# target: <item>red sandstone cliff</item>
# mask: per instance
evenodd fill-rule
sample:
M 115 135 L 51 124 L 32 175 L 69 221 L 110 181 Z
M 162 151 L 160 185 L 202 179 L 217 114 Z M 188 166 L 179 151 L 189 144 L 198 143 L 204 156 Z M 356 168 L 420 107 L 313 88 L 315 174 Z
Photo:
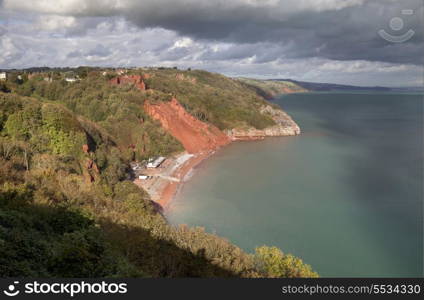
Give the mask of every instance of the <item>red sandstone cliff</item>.
M 114 78 L 110 80 L 110 83 L 115 85 L 119 85 L 134 84 L 138 89 L 142 90 L 146 90 L 146 86 L 143 80 L 143 77 L 139 75 L 122 75 L 124 76 L 119 76 Z
M 215 126 L 207 124 L 197 119 L 188 113 L 174 97 L 170 102 L 162 102 L 158 104 L 152 104 L 146 101 L 144 107 L 145 110 L 152 118 L 160 121 L 164 129 L 166 130 L 180 142 L 189 153 L 194 153 L 205 152 L 217 149 L 224 145 L 230 143 L 231 139 Z

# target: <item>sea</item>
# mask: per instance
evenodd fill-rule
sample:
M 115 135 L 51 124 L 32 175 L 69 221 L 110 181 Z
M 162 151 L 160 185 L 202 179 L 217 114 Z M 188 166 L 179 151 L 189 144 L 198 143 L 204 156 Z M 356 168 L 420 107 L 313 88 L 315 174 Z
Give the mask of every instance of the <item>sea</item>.
M 335 92 L 305 93 L 282 95 L 271 101 L 282 107 L 301 126 L 302 134 L 298 136 L 267 138 L 261 141 L 235 142 L 222 149 L 198 166 L 189 180 L 181 187 L 166 216 L 170 223 L 204 227 L 207 231 L 226 238 L 248 252 L 253 253 L 256 247 L 264 245 L 279 247 L 284 253 L 290 253 L 302 259 L 323 277 L 412 277 L 423 276 L 423 95 L 418 93 L 360 92 Z

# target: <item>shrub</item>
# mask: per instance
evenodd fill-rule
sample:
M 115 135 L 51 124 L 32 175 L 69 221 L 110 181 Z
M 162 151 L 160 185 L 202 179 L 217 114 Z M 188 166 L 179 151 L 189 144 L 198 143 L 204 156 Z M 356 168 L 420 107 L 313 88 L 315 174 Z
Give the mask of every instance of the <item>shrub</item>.
M 312 270 L 312 268 L 308 265 L 303 263 L 301 259 L 297 258 L 290 254 L 285 254 L 279 249 L 275 247 L 269 247 L 263 246 L 256 249 L 256 257 L 258 268 L 270 277 L 276 278 L 280 277 L 287 278 L 295 278 L 304 277 L 309 278 L 318 277 L 318 274 Z

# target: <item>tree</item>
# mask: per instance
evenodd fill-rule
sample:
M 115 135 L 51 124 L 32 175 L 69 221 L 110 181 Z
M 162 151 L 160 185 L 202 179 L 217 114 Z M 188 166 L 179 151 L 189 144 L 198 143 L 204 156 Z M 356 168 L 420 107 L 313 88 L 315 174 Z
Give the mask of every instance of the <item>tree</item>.
M 281 250 L 276 247 L 271 247 L 263 246 L 256 249 L 255 257 L 259 268 L 266 274 L 270 277 L 275 278 L 281 277 L 284 278 L 313 278 L 318 277 L 318 274 L 312 270 L 311 266 L 306 264 L 300 259 L 290 254 L 284 254 Z
M 5 82 L 1 81 L 0 82 L 0 92 L 9 93 L 12 91 L 10 89 Z
M 31 137 L 41 124 L 41 117 L 40 106 L 28 103 L 23 110 L 20 110 L 8 116 L 8 118 L 4 125 L 6 132 L 12 137 L 23 140 L 27 140 L 31 138 Z

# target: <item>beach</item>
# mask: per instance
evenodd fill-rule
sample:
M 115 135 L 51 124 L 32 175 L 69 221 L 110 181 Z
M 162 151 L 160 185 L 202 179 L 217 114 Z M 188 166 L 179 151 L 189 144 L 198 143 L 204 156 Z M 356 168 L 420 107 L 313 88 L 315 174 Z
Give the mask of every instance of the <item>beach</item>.
M 180 186 L 186 181 L 189 174 L 191 174 L 192 170 L 205 159 L 214 153 L 214 151 L 210 151 L 208 152 L 203 152 L 192 154 L 185 152 L 183 152 L 167 158 L 162 165 L 157 168 L 144 170 L 143 174 L 151 176 L 151 178 L 144 180 L 137 178 L 133 181 L 136 185 L 142 188 L 150 195 L 151 199 L 161 207 L 162 211 L 166 211 L 169 207 L 169 205 L 176 194 Z
M 273 245 L 282 249 L 287 253 L 295 253 L 317 270 L 321 276 L 336 277 L 385 276 L 389 277 L 418 276 L 422 273 L 422 185 L 423 135 L 422 96 L 414 94 L 376 93 L 306 93 L 286 95 L 272 101 L 284 107 L 302 128 L 302 135 L 291 138 L 267 138 L 259 142 L 235 142 L 222 149 L 196 167 L 194 176 L 178 191 L 166 215 L 167 220 L 171 225 L 185 224 L 190 227 L 202 226 L 207 231 L 229 239 L 247 252 L 253 252 L 259 245 Z

